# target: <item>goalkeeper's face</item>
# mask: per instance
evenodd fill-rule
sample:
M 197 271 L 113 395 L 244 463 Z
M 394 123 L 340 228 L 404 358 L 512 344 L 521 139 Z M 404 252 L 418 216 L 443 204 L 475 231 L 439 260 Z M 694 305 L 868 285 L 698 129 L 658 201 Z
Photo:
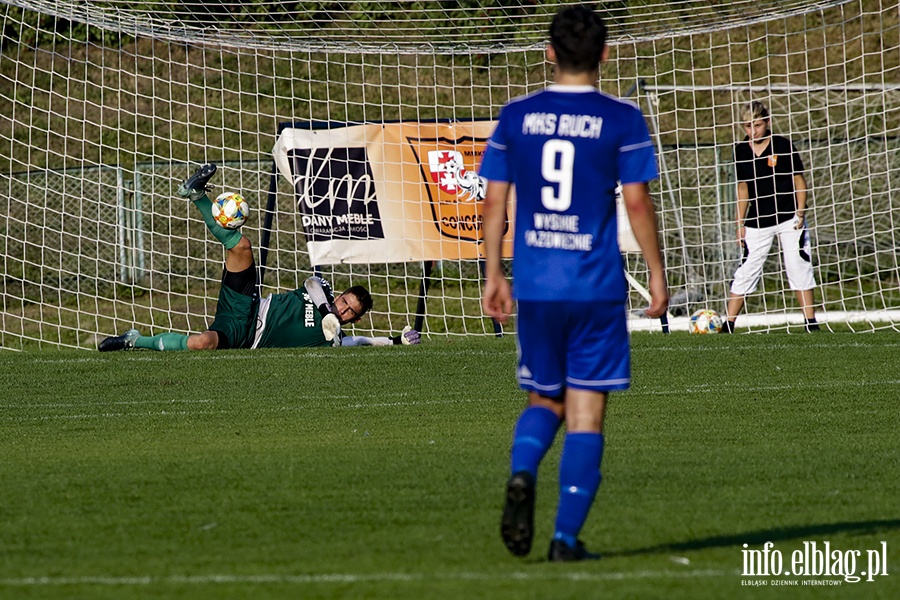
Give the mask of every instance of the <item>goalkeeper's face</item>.
M 759 142 L 766 138 L 769 124 L 767 119 L 757 119 L 753 121 L 743 123 L 743 127 L 746 134 L 749 137 L 750 141 Z
M 359 299 L 353 292 L 344 292 L 336 298 L 333 307 L 333 312 L 339 319 L 342 325 L 345 324 L 357 322 L 366 312 Z

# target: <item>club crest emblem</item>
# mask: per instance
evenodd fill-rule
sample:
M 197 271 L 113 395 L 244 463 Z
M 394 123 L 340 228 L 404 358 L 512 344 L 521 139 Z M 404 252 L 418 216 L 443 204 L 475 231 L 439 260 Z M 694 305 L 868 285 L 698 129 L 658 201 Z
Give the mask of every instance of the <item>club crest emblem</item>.
M 477 174 L 476 170 L 488 138 L 475 138 L 466 136 L 455 140 L 444 138 L 407 138 L 419 164 L 423 180 L 426 185 L 434 222 L 441 235 L 465 241 L 479 242 L 483 237 L 481 202 L 485 196 L 487 182 Z
M 440 190 L 447 194 L 461 196 L 461 201 L 476 201 L 484 198 L 486 182 L 474 172 L 466 170 L 462 154 L 457 151 L 436 150 L 427 152 L 432 181 L 437 184 Z

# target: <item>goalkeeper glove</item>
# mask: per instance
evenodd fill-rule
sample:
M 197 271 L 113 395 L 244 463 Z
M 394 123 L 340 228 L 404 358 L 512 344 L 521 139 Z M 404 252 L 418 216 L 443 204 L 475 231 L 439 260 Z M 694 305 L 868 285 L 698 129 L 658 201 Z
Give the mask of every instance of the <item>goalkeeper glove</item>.
M 335 346 L 340 345 L 340 333 L 341 325 L 336 315 L 330 313 L 324 316 L 321 323 L 324 337 L 326 341 L 332 341 Z
M 327 281 L 317 276 L 310 276 L 304 283 L 304 287 L 310 299 L 316 306 L 321 316 L 325 316 L 330 313 L 334 302 L 334 297 L 330 286 Z
M 421 341 L 420 333 L 409 326 L 406 326 L 400 335 L 396 336 L 390 338 L 394 345 L 418 345 Z

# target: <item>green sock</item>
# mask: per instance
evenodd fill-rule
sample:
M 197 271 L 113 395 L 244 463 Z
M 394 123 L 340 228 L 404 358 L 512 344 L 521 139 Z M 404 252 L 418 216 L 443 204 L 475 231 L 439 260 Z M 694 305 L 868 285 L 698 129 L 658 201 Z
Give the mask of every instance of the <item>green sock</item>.
M 161 351 L 171 351 L 188 350 L 187 345 L 188 335 L 170 332 L 151 336 L 141 336 L 136 339 L 134 343 L 135 348 L 140 348 Z
M 237 245 L 242 236 L 241 231 L 227 229 L 219 225 L 214 219 L 212 213 L 212 202 L 206 194 L 193 202 L 200 212 L 207 227 L 214 237 L 224 245 L 226 249 L 232 249 Z

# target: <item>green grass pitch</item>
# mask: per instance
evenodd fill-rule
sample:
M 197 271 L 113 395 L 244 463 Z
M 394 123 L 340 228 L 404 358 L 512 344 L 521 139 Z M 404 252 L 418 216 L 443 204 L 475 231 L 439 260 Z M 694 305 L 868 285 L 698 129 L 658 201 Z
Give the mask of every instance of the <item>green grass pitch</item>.
M 634 334 L 632 390 L 613 396 L 608 413 L 604 481 L 582 537 L 604 559 L 577 565 L 545 562 L 556 504 L 557 443 L 544 463 L 539 481 L 535 547 L 530 558 L 518 559 L 507 553 L 498 534 L 511 431 L 525 398 L 513 382 L 515 351 L 513 339 L 431 340 L 418 347 L 183 353 L 6 352 L 0 361 L 0 598 L 339 598 L 442 599 L 503 598 L 900 598 L 900 376 L 897 333 L 821 334 L 709 336 Z M 887 547 L 886 574 L 856 583 L 825 577 L 744 577 L 744 549 L 760 550 L 771 541 L 789 570 L 792 553 L 811 540 L 840 552 L 861 551 L 856 573 L 866 569 L 867 552 Z M 842 584 L 810 587 L 807 580 L 829 579 Z

